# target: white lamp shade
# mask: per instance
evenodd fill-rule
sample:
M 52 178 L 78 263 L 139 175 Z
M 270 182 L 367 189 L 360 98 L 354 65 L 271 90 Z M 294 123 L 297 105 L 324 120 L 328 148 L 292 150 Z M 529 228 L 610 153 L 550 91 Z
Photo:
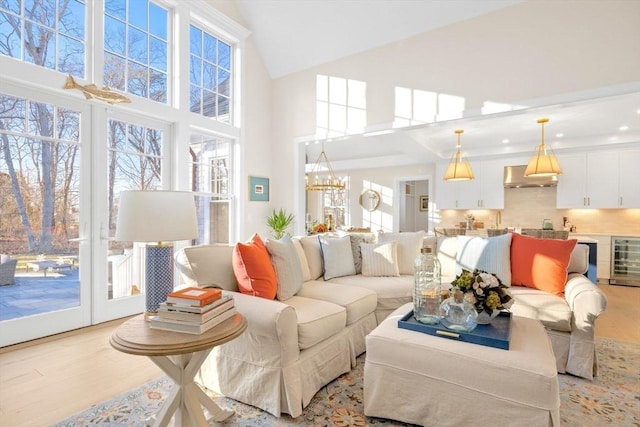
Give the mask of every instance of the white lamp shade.
M 122 191 L 120 197 L 115 237 L 116 241 L 149 242 L 173 241 L 197 238 L 197 218 L 194 195 L 190 192 L 172 191 Z
M 538 148 L 530 160 L 524 174 L 525 177 L 531 177 L 554 176 L 562 174 L 562 170 L 556 157 L 550 149 L 548 150 L 542 143 Z
M 474 180 L 474 175 L 472 169 L 468 161 L 463 159 L 459 151 L 454 154 L 451 161 L 448 166 L 443 179 L 446 181 L 459 181 Z

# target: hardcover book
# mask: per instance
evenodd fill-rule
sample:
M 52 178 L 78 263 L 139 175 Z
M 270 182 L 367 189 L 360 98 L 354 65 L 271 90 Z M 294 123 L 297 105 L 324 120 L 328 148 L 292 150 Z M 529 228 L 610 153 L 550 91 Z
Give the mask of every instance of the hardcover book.
M 201 307 L 209 304 L 221 298 L 223 292 L 219 289 L 213 288 L 207 288 L 189 287 L 172 292 L 167 295 L 167 302 L 178 305 L 193 306 L 197 306 Z
M 202 313 L 194 313 L 182 311 L 179 309 L 158 309 L 158 318 L 162 320 L 182 322 L 196 324 L 201 324 L 229 309 L 234 306 L 234 300 L 231 298 L 225 298 L 223 302 L 215 307 Z
M 150 328 L 168 331 L 188 333 L 191 334 L 201 334 L 212 328 L 235 315 L 237 311 L 234 306 L 229 309 L 201 324 L 196 324 L 189 322 L 175 321 L 163 320 L 156 316 L 151 317 L 150 322 Z
M 206 312 L 216 307 L 233 298 L 231 294 L 223 294 L 221 298 L 211 303 L 204 306 L 193 306 L 179 305 L 171 303 L 166 302 L 160 303 L 158 311 L 178 311 L 188 313 L 194 313 L 201 314 Z

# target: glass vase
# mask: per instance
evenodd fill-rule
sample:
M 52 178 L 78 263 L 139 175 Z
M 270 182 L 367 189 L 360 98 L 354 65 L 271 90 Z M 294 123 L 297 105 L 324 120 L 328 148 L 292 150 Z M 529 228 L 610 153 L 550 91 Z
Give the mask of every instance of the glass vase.
M 476 329 L 478 314 L 474 306 L 463 298 L 463 292 L 456 287 L 451 289 L 451 296 L 440 304 L 441 323 L 447 328 L 459 332 L 470 332 Z
M 430 248 L 423 248 L 420 254 L 416 259 L 414 265 L 414 293 L 413 297 L 414 309 L 414 316 L 417 321 L 424 324 L 436 324 L 440 322 L 441 286 L 441 267 L 439 261 L 431 252 Z

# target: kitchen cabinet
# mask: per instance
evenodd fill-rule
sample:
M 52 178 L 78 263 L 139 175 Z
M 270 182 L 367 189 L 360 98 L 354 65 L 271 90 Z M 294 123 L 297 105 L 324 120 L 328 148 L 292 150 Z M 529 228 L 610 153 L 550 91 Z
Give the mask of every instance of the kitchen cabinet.
M 611 235 L 597 234 L 592 235 L 588 234 L 570 234 L 569 239 L 577 239 L 579 243 L 581 240 L 592 241 L 590 240 L 597 241 L 597 250 L 596 263 L 597 277 L 599 282 L 609 283 L 611 266 Z
M 435 181 L 438 183 L 436 187 L 436 204 L 439 209 L 504 209 L 504 188 L 503 184 L 504 164 L 504 160 L 492 161 L 473 162 L 471 165 L 475 176 L 475 180 L 457 182 Z M 436 168 L 437 177 L 443 177 L 448 164 L 439 164 Z
M 611 208 L 640 207 L 640 191 L 635 183 L 639 182 L 640 174 L 637 165 L 640 160 L 640 150 L 618 150 L 614 151 L 597 151 L 593 152 L 558 156 L 563 172 L 558 178 L 557 197 L 557 208 Z
M 619 164 L 619 189 L 618 193 L 619 199 L 619 207 L 624 208 L 640 208 L 640 149 L 626 150 L 620 151 Z

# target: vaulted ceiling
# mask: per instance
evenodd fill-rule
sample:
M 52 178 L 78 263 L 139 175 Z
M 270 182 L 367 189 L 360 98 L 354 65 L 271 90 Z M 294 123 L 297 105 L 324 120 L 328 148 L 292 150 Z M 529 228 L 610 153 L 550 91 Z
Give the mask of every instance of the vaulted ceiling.
M 449 158 L 455 149 L 455 129 L 464 128 L 462 143 L 464 154 L 469 157 L 484 157 L 530 155 L 533 149 L 540 141 L 540 126 L 536 122 L 539 117 L 553 117 L 546 127 L 546 140 L 554 149 L 563 151 L 638 142 L 640 138 L 640 81 L 625 87 L 602 93 L 578 94 L 571 99 L 533 102 L 514 110 L 489 114 L 465 112 L 466 117 L 394 130 L 391 125 L 360 134 L 326 140 L 322 143 L 311 140 L 305 147 L 308 161 L 313 162 L 324 145 L 335 168 L 342 169 L 435 162 Z M 240 0 L 235 0 L 271 77 L 276 78 L 461 21 L 474 18 L 519 3 L 523 0 Z

